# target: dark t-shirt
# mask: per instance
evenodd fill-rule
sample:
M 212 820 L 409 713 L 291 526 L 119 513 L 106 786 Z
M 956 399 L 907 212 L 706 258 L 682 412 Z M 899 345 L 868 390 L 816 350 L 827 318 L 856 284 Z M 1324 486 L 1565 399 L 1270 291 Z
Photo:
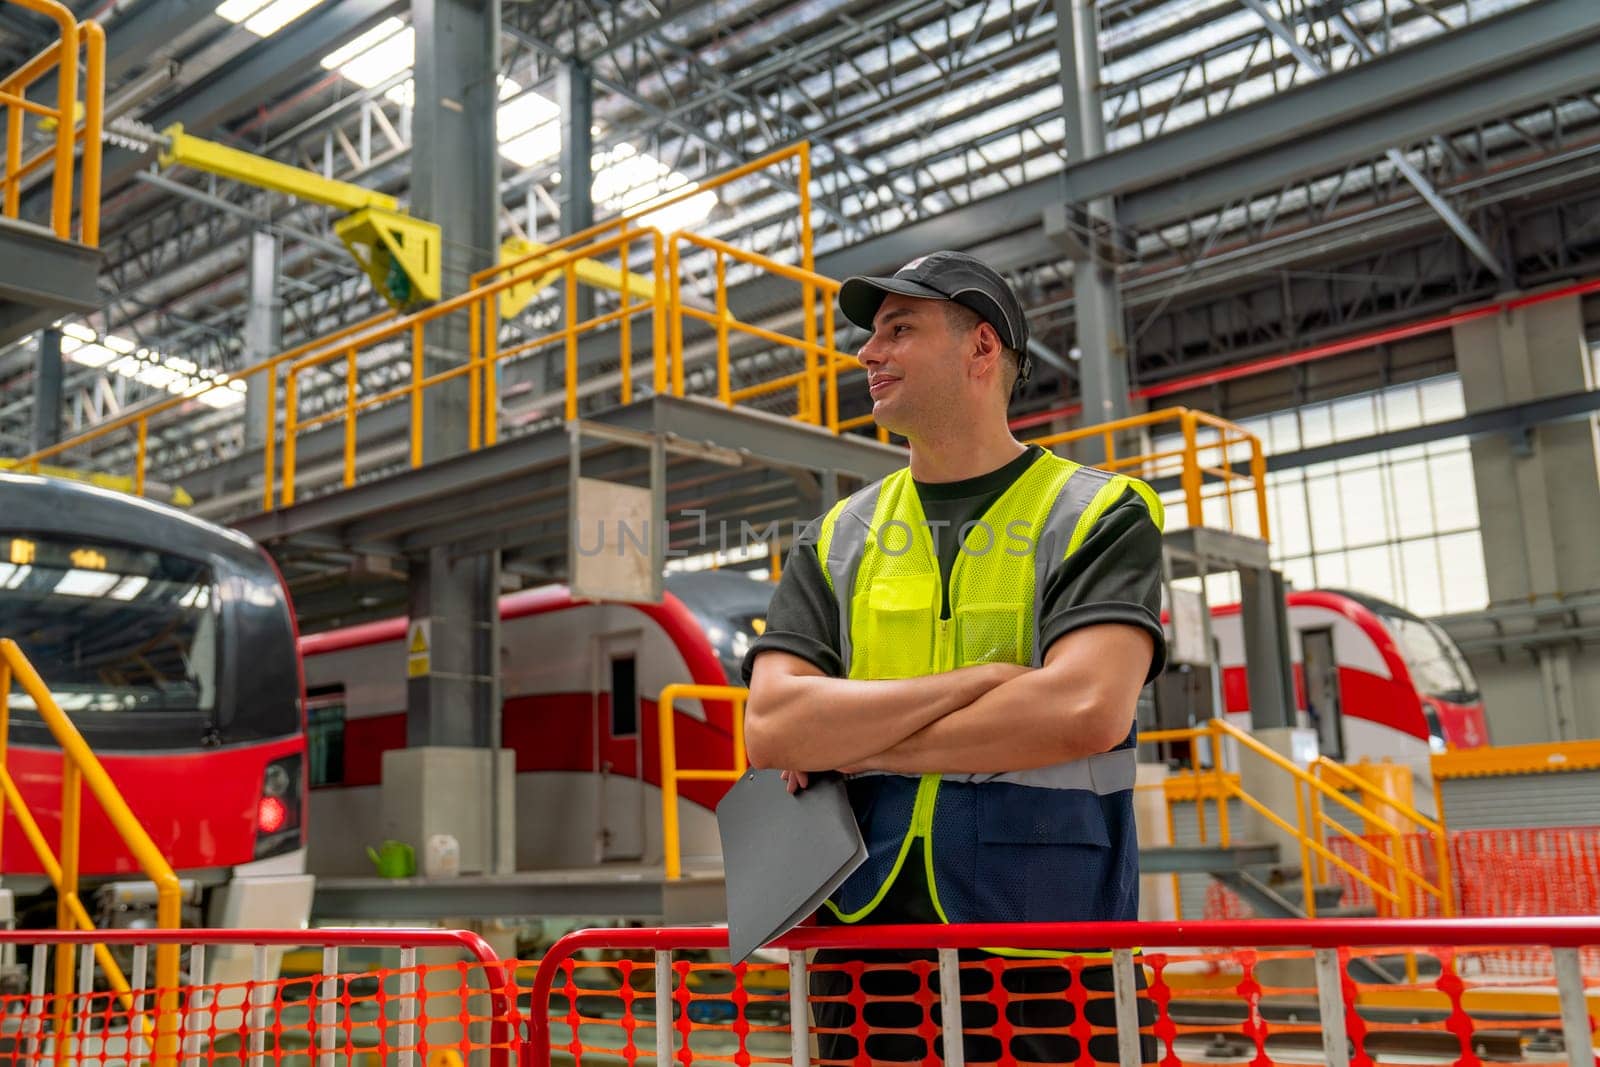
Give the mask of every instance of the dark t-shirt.
M 1165 641 L 1159 617 L 1161 602 L 1161 536 L 1142 499 L 1131 487 L 1107 509 L 1075 553 L 1054 568 L 1044 590 L 1038 645 L 1043 655 L 1055 640 L 1080 627 L 1101 623 L 1123 623 L 1140 627 L 1152 635 L 1155 646 L 1147 681 L 1159 675 L 1165 664 Z M 780 650 L 799 656 L 830 676 L 843 677 L 837 601 L 827 582 L 817 553 L 813 529 L 791 552 L 769 606 L 764 634 L 753 643 L 741 666 L 746 686 L 756 657 L 765 650 Z M 990 474 L 951 483 L 914 483 L 938 553 L 944 585 L 946 618 L 950 576 L 960 549 L 958 533 L 965 523 L 976 521 L 1037 458 L 1041 450 L 1033 445 L 1022 455 Z

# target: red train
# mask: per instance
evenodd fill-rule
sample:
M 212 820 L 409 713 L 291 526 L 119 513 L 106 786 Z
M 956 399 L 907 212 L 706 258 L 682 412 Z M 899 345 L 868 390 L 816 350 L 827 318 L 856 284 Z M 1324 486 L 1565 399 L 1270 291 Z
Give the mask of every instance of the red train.
M 72 481 L 0 472 L 0 635 L 14 639 L 100 759 L 155 843 L 186 883 L 189 922 L 226 926 L 299 926 L 309 915 L 312 881 L 305 873 L 305 734 L 294 619 L 286 589 L 270 557 L 248 538 L 169 507 Z M 125 926 L 154 915 L 151 885 L 91 798 L 83 805 L 81 863 L 85 901 L 99 926 Z M 29 696 L 13 686 L 6 765 L 49 843 L 59 840 L 62 757 Z M 10 811 L 4 829 L 6 886 L 15 893 L 20 925 L 54 926 L 54 892 Z

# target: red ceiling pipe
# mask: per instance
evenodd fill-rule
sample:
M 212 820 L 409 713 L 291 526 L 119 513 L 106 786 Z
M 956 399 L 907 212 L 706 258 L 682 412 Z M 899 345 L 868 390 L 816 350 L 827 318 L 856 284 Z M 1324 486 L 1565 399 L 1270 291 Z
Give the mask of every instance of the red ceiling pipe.
M 1600 292 L 1600 277 L 1537 293 L 1520 296 L 1376 331 L 1298 351 L 1186 376 L 1139 388 L 1130 393 L 1130 399 L 1153 399 L 1215 384 L 1261 374 L 1354 351 L 1446 329 L 1460 324 L 1561 298 Z M 1014 431 L 1078 414 L 1083 409 L 1080 402 L 1047 411 L 1019 417 L 1009 424 Z

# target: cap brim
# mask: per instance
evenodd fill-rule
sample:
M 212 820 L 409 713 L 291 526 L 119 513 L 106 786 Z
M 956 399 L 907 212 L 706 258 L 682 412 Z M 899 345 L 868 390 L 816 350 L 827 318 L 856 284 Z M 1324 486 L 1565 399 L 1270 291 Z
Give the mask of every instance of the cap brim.
M 917 282 L 891 277 L 875 277 L 856 276 L 847 279 L 841 287 L 838 300 L 840 308 L 849 322 L 865 330 L 872 331 L 874 319 L 884 299 L 891 293 L 927 299 L 949 300 L 945 294 Z

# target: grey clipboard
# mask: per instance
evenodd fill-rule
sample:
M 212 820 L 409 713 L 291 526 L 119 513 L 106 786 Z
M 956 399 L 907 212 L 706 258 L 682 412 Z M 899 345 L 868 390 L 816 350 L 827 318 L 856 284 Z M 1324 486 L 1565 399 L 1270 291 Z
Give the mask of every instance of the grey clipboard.
M 731 960 L 741 962 L 758 948 L 802 922 L 865 861 L 867 852 L 847 796 L 845 780 L 836 774 L 812 774 L 807 788 L 792 796 L 776 770 L 749 770 L 738 780 L 716 808 L 724 863 Z

